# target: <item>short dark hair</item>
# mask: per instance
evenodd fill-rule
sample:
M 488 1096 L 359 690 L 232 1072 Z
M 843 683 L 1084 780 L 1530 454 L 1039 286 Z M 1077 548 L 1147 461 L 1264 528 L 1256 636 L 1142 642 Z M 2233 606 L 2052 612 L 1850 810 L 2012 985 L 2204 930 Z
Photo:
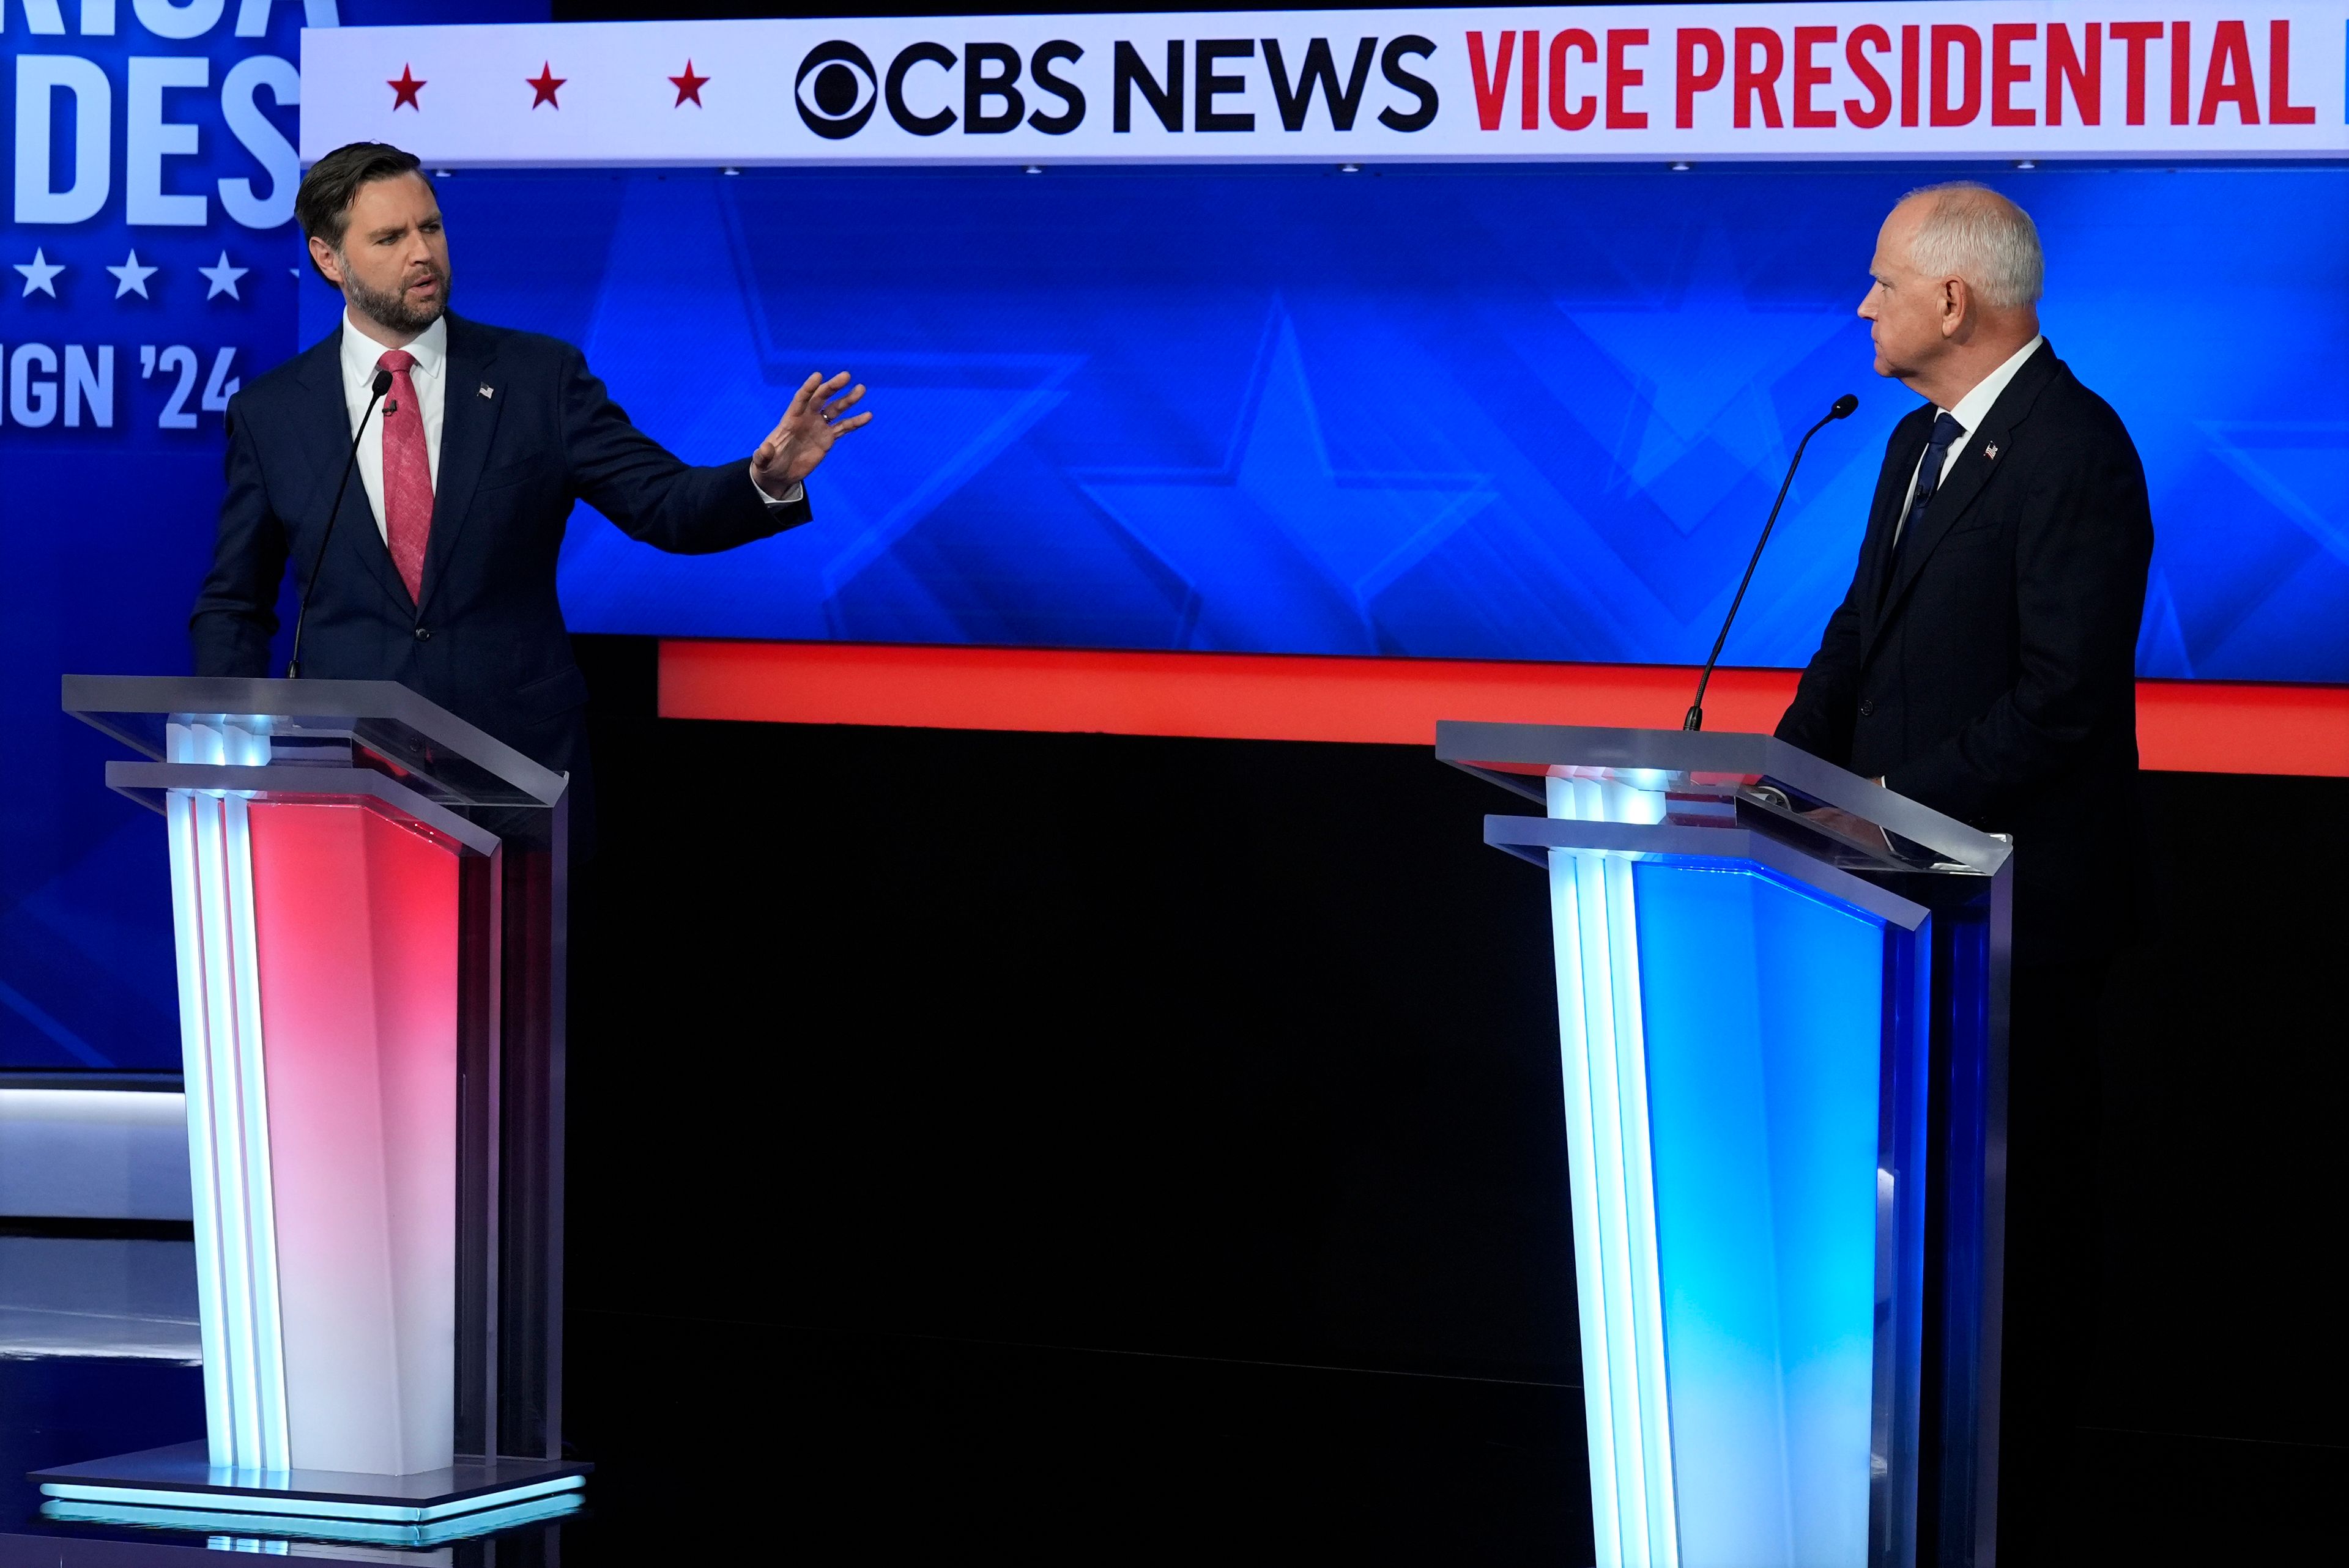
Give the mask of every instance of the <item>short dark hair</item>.
M 347 230 L 349 211 L 357 192 L 365 184 L 409 173 L 421 174 L 420 160 L 414 155 L 385 142 L 357 142 L 340 147 L 319 160 L 304 177 L 295 199 L 295 214 L 306 238 L 319 238 L 339 253 Z

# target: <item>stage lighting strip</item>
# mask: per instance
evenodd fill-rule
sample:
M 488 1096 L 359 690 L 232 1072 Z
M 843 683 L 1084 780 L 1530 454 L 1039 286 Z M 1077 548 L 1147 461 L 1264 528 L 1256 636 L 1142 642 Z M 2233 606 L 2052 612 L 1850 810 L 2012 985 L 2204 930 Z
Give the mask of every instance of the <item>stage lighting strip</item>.
M 430 1524 L 404 1524 L 316 1518 L 275 1518 L 226 1511 L 140 1506 L 117 1506 L 55 1499 L 42 1505 L 43 1517 L 70 1522 L 207 1531 L 209 1550 L 288 1555 L 288 1538 L 411 1548 L 427 1548 L 570 1514 L 582 1508 L 582 1496 L 573 1491 L 479 1512 L 462 1514 Z
M 1573 1222 L 1597 1557 L 1599 1568 L 1676 1568 L 1680 1561 L 1673 1480 L 1631 864 L 1625 859 L 1580 851 L 1554 850 L 1550 869 Z M 1654 824 L 1664 818 L 1663 796 L 1621 784 L 1553 778 L 1547 781 L 1548 815 L 1559 820 Z
M 585 1477 L 574 1473 L 429 1504 L 366 1501 L 312 1496 L 273 1496 L 252 1493 L 50 1482 L 41 1485 L 43 1495 L 63 1501 L 245 1513 L 293 1519 L 326 1519 L 409 1524 L 429 1523 L 583 1488 Z
M 249 820 L 245 798 L 224 790 L 172 789 L 167 799 L 199 1286 L 209 1460 L 247 1474 L 287 1470 L 290 1451 L 258 988 Z M 214 766 L 261 766 L 270 758 L 267 736 L 218 720 L 169 726 L 167 760 Z

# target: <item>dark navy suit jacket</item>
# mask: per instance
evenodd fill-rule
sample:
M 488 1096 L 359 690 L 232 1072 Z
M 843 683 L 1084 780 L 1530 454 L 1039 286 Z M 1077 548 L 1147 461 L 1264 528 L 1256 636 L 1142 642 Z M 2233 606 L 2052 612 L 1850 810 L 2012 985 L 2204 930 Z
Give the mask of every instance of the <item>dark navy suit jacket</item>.
M 1929 405 L 1904 417 L 1890 437 L 1854 579 L 1775 733 L 1783 739 L 1974 826 L 2015 836 L 2017 961 L 2084 957 L 2118 937 L 2128 918 L 2136 834 L 2135 654 L 2154 535 L 2140 458 L 2118 416 L 2044 345 L 2022 366 L 1954 458 L 1888 584 L 1883 569 L 1935 416 Z
M 574 774 L 574 794 L 585 782 L 586 685 L 574 661 L 555 589 L 558 552 L 574 501 L 583 498 L 632 536 L 668 552 L 708 552 L 740 545 L 809 520 L 807 502 L 771 509 L 748 478 L 748 459 L 717 467 L 689 467 L 633 426 L 574 346 L 550 337 L 484 325 L 448 316 L 446 397 L 435 504 L 419 597 L 412 600 L 386 549 L 362 484 L 350 480 L 309 608 L 301 655 L 305 677 L 397 680 L 546 765 Z M 230 401 L 226 486 L 214 555 L 190 622 L 199 675 L 266 676 L 281 579 L 291 562 L 300 583 L 316 560 L 352 435 L 340 368 L 340 328 L 305 354 L 257 378 Z

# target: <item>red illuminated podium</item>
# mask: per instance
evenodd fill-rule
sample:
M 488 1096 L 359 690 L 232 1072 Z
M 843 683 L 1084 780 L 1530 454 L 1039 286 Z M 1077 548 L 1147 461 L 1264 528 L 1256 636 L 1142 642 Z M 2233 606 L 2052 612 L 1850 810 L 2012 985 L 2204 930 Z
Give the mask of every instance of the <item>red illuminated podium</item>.
M 566 780 L 397 684 L 379 682 L 66 676 L 64 707 L 140 754 L 107 766 L 107 784 L 166 817 L 191 1172 L 206 1418 L 203 1441 L 36 1473 L 50 1516 L 303 1533 L 421 1543 L 575 1507 L 586 1467 L 560 1461 Z

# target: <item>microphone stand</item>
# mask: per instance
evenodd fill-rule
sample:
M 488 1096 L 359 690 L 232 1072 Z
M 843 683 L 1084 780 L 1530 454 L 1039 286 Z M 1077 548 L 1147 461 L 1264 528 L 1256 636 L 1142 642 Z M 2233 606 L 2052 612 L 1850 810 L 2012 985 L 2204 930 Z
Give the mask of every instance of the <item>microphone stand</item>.
M 357 450 L 367 423 L 378 403 L 384 399 L 392 384 L 390 371 L 378 367 L 371 382 L 371 397 L 355 432 L 318 551 L 301 595 L 286 674 L 288 679 L 300 678 L 299 655 L 307 606 L 324 562 L 339 514 L 340 506 L 355 467 Z
M 1857 407 L 1857 398 L 1847 393 L 1837 398 L 1827 413 L 1804 434 L 1797 447 L 1721 629 L 1701 675 L 1692 705 L 1684 717 L 1683 731 L 1701 731 L 1703 718 L 1702 703 L 1709 683 L 1730 631 L 1809 440 L 1827 423 L 1845 418 Z

